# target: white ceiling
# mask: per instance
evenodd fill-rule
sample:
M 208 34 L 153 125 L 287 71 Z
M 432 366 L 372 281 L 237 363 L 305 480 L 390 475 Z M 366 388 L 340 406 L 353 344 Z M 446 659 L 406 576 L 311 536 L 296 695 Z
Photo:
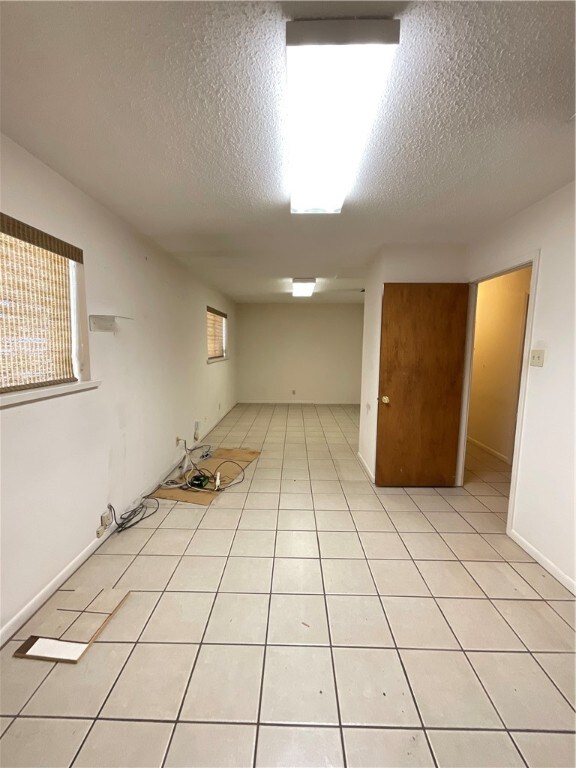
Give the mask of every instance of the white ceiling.
M 570 181 L 574 172 L 574 42 L 574 2 L 292 2 L 6 2 L 2 4 L 2 118 L 6 134 L 191 267 L 199 277 L 240 301 L 285 300 L 291 276 L 323 276 L 316 301 L 360 300 L 365 264 L 380 248 L 391 243 L 465 243 L 503 219 Z M 284 27 L 286 18 L 379 14 L 401 18 L 401 40 L 390 85 L 355 185 L 340 216 L 290 216 L 286 177 Z

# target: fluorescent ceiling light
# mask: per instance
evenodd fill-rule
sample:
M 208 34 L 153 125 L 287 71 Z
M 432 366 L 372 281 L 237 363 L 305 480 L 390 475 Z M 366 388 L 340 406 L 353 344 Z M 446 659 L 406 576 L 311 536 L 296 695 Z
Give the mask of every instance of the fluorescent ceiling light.
M 316 282 L 315 278 L 296 278 L 292 280 L 292 295 L 295 297 L 311 297 L 314 291 Z
M 378 22 L 367 22 L 371 27 L 362 27 L 362 21 L 356 22 L 349 36 L 333 32 L 351 22 L 292 22 L 287 33 L 288 116 L 291 213 L 340 213 L 346 195 L 352 185 L 389 76 L 398 38 L 399 27 L 393 26 L 393 34 L 378 35 Z M 293 32 L 301 23 L 308 30 L 316 25 L 329 24 L 328 40 L 334 40 L 338 44 L 312 43 L 317 36 L 308 32 L 299 36 Z M 368 42 L 352 43 L 358 29 L 371 30 L 373 35 L 359 35 Z M 381 36 L 396 42 L 371 42 Z M 398 22 L 388 21 L 383 23 L 398 26 Z

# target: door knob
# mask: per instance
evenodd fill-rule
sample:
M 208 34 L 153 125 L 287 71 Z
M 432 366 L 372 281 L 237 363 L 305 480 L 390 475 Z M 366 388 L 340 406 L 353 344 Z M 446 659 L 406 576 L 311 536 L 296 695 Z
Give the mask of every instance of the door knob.
M 381 398 L 381 402 L 384 404 L 389 404 L 390 400 L 391 399 L 387 396 L 383 395 Z

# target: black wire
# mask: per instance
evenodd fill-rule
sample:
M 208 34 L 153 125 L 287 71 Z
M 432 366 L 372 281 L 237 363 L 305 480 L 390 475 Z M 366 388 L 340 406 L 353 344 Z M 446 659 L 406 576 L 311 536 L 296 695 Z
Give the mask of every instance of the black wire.
M 132 527 L 150 517 L 158 511 L 160 504 L 156 498 L 150 497 L 144 497 L 140 503 L 135 507 L 125 512 L 120 516 L 120 520 L 117 519 L 115 510 L 112 504 L 108 504 L 108 508 L 112 513 L 115 522 L 117 526 L 116 532 L 119 533 Z M 144 513 L 151 508 L 145 504 L 145 500 L 150 500 L 156 503 L 156 507 L 148 514 Z

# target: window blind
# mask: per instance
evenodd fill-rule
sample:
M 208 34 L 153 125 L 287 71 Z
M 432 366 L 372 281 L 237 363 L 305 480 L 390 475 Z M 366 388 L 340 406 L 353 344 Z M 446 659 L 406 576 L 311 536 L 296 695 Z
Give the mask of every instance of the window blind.
M 0 393 L 75 381 L 72 359 L 72 329 L 70 283 L 70 260 L 82 263 L 82 251 L 5 215 L 0 214 Z
M 207 335 L 208 359 L 214 359 L 224 357 L 226 353 L 226 325 L 227 315 L 211 307 L 207 307 Z

